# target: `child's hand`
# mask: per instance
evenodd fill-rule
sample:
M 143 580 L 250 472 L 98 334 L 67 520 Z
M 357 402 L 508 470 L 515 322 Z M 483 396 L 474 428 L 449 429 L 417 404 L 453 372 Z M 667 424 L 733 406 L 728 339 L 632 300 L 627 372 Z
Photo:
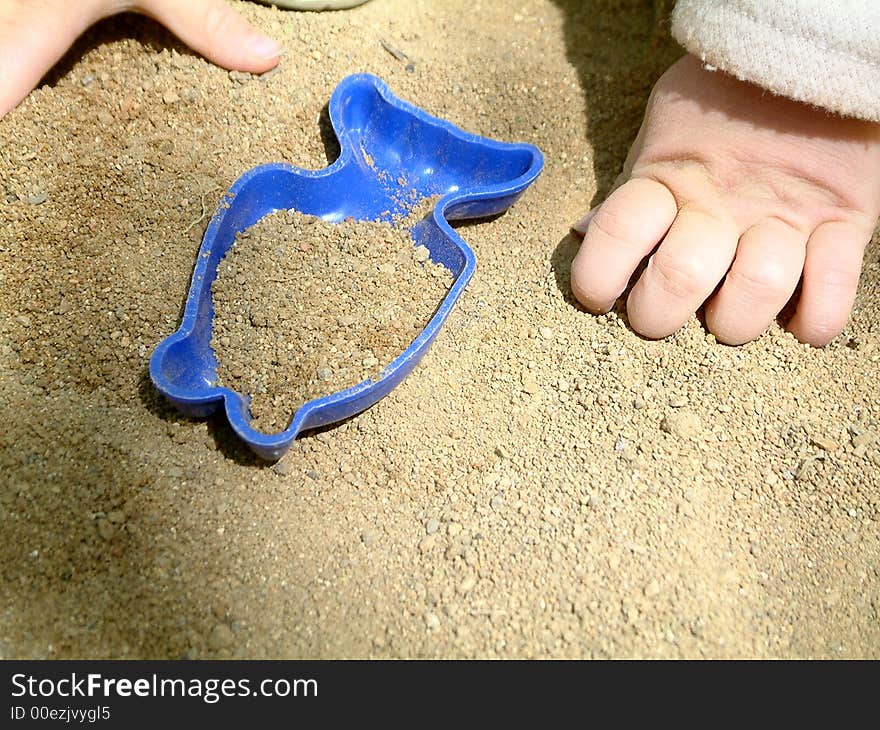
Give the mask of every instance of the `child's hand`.
M 688 55 L 672 66 L 656 84 L 639 134 L 627 158 L 621 186 L 575 227 L 586 235 L 572 267 L 572 292 L 591 312 L 610 310 L 641 260 L 659 246 L 627 299 L 628 317 L 633 328 L 647 337 L 661 338 L 679 329 L 704 301 L 708 327 L 723 343 L 740 344 L 758 337 L 788 301 L 803 273 L 803 289 L 789 328 L 798 339 L 821 347 L 844 328 L 854 301 L 863 254 L 880 212 L 880 125 L 840 117 L 775 95 L 726 75 L 705 70 L 697 59 Z
M 255 29 L 222 0 L 143 0 L 136 2 L 117 0 L 0 0 L 0 118 L 16 106 L 40 80 L 82 32 L 99 19 L 129 10 L 145 14 L 164 24 L 182 40 L 210 60 L 227 68 L 258 73 L 263 72 L 277 65 L 281 51 L 277 43 Z

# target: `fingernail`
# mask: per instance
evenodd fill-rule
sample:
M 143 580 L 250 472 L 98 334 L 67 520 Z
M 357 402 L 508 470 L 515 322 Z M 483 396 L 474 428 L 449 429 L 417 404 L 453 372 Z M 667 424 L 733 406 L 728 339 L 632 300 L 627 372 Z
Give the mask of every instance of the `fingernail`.
M 279 43 L 270 37 L 260 34 L 251 36 L 246 45 L 248 50 L 259 57 L 268 59 L 276 57 L 281 54 L 282 49 Z
M 590 222 L 594 215 L 596 209 L 592 209 L 582 218 L 571 226 L 572 230 L 582 235 L 584 235 Z

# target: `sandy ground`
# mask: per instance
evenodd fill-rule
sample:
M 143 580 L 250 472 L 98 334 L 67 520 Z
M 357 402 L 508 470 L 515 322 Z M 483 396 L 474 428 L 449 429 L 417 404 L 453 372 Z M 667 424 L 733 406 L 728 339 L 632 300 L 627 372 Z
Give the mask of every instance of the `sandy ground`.
M 0 597 L 0 656 L 28 657 L 880 657 L 880 435 L 878 247 L 869 248 L 857 309 L 846 333 L 821 352 L 802 346 L 778 328 L 741 349 L 718 346 L 697 319 L 666 342 L 646 342 L 629 330 L 623 310 L 595 318 L 575 308 L 566 280 L 576 244 L 567 227 L 612 181 L 637 127 L 650 84 L 679 52 L 665 37 L 664 21 L 646 1 L 376 0 L 350 12 L 303 14 L 241 4 L 248 17 L 285 40 L 288 54 L 281 72 L 263 80 L 230 75 L 186 51 L 154 23 L 131 17 L 108 21 L 87 35 L 40 89 L 0 124 Z M 507 215 L 459 228 L 478 256 L 478 271 L 427 359 L 396 392 L 351 422 L 304 437 L 278 466 L 256 462 L 219 417 L 204 423 L 181 418 L 157 396 L 145 372 L 155 343 L 176 328 L 202 230 L 219 196 L 243 170 L 269 160 L 322 168 L 336 148 L 322 111 L 337 81 L 355 70 L 377 73 L 403 97 L 474 132 L 538 144 L 546 154 L 545 173 Z M 380 39 L 412 58 L 412 71 L 383 48 Z

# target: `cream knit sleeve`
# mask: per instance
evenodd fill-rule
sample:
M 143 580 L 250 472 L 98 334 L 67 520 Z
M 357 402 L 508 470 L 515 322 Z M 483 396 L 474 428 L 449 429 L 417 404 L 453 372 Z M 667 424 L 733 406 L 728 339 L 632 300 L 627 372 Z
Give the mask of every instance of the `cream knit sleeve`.
M 880 122 L 880 0 L 678 0 L 672 15 L 672 32 L 677 41 L 706 64 L 790 98 L 809 103 L 848 116 Z

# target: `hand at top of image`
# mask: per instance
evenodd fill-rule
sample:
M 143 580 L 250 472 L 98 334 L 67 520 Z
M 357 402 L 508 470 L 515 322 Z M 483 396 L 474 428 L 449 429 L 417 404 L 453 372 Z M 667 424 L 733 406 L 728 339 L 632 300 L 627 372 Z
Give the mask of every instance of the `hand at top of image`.
M 0 118 L 8 113 L 36 86 L 47 71 L 61 58 L 78 36 L 99 19 L 130 10 L 151 17 L 163 24 L 189 46 L 209 60 L 225 68 L 261 74 L 277 65 L 282 51 L 278 43 L 256 29 L 222 0 L 142 0 L 135 2 L 111 0 L 0 0 Z

